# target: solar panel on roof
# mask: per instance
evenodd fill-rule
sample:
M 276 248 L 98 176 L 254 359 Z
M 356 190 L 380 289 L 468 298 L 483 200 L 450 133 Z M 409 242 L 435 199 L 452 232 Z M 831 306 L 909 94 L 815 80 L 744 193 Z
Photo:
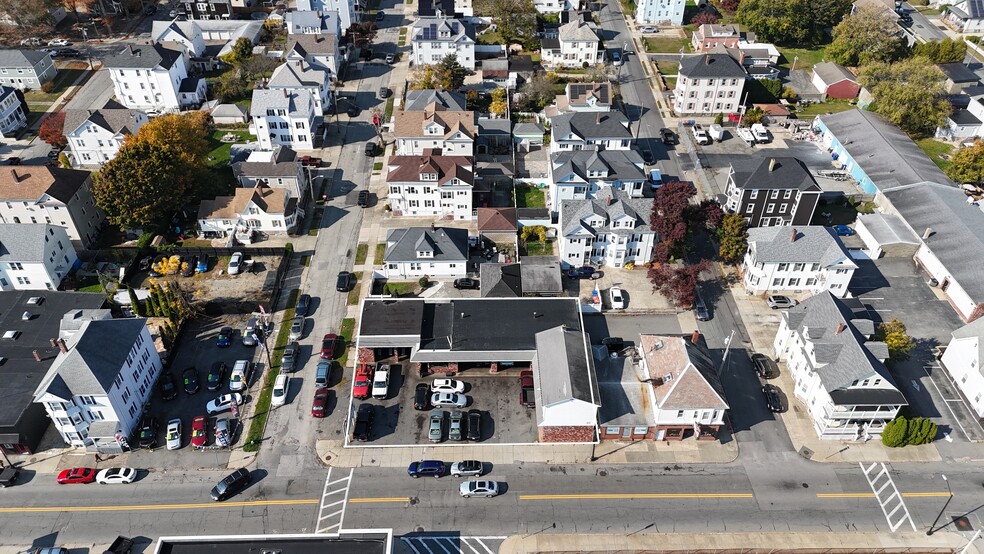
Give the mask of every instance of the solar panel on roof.
M 978 18 L 984 15 L 984 0 L 967 0 L 967 8 L 970 16 L 974 18 Z

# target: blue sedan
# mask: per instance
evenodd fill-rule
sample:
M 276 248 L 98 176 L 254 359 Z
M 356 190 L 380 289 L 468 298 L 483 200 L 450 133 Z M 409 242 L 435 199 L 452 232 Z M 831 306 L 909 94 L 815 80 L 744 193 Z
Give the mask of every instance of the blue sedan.
M 855 234 L 855 230 L 851 228 L 846 225 L 834 225 L 833 228 L 838 236 L 851 236 Z
M 222 327 L 218 334 L 216 343 L 217 347 L 222 348 L 230 347 L 232 338 L 233 331 L 231 327 Z

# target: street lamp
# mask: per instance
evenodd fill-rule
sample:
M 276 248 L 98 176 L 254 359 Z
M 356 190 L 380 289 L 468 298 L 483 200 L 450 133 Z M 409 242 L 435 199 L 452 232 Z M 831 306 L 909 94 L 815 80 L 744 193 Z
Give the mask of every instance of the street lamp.
M 942 516 L 951 500 L 952 500 L 953 494 L 945 474 L 941 474 L 942 478 L 946 484 L 948 491 L 948 497 L 946 502 L 943 506 L 940 511 L 930 528 L 926 533 L 927 536 L 931 536 L 934 532 L 937 523 Z

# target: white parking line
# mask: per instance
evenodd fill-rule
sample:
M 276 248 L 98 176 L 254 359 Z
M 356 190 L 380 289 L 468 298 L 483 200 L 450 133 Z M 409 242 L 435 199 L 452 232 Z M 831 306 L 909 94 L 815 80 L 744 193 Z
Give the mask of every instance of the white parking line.
M 332 480 L 332 474 L 333 468 L 329 468 L 326 478 L 321 501 L 315 526 L 316 533 L 326 533 L 341 530 L 350 487 L 354 469 L 350 469 L 348 476 Z M 336 495 L 343 492 L 343 498 L 338 501 Z M 341 503 L 341 508 L 328 512 L 335 508 Z M 343 486 L 331 489 L 331 487 L 344 484 Z M 337 518 L 337 522 L 333 521 Z
M 944 397 L 935 382 L 929 370 L 933 369 L 937 374 L 941 374 L 941 368 L 937 365 L 932 365 L 923 367 L 925 373 L 928 379 L 932 384 L 938 395 L 942 398 Z M 951 407 L 949 405 L 950 400 L 944 399 L 945 403 L 944 404 L 951 415 L 953 420 L 960 429 L 963 434 L 968 441 L 973 441 Z M 954 399 L 954 401 L 963 403 L 962 399 Z

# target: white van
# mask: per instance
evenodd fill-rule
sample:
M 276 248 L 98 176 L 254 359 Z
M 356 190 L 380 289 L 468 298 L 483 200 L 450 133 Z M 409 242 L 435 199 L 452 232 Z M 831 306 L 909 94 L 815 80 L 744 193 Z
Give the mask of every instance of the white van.
M 271 402 L 271 406 L 280 406 L 285 405 L 289 388 L 289 376 L 285 374 L 281 374 L 277 376 L 273 390 Z

